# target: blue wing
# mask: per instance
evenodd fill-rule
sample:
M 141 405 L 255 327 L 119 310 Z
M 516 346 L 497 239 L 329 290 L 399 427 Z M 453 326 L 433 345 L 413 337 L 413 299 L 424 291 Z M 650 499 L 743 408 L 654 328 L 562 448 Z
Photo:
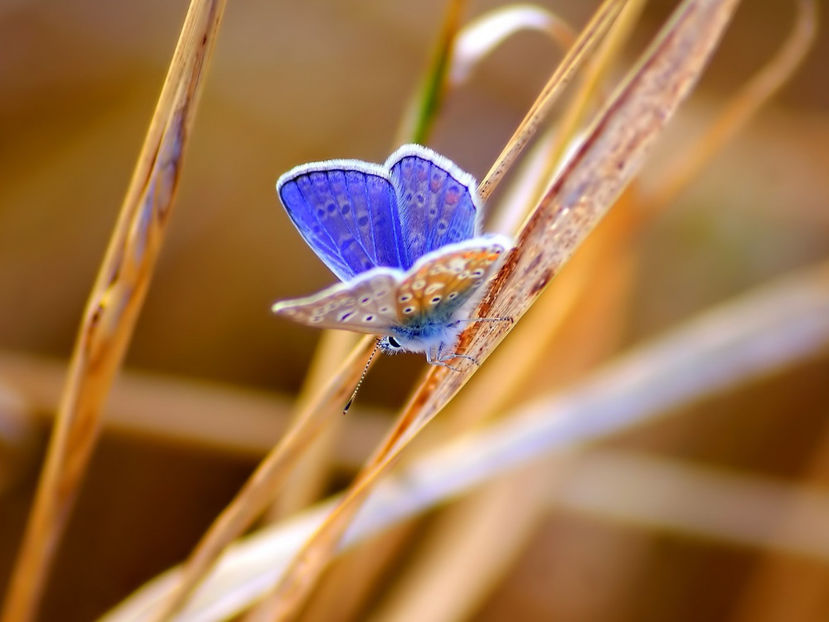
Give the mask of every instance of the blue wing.
M 342 280 L 348 280 L 358 274 L 378 266 L 404 267 L 405 256 L 394 191 L 383 168 L 357 160 L 332 160 L 298 166 L 285 174 L 277 181 L 277 191 L 291 219 L 304 239 L 331 270 Z
M 446 158 L 420 145 L 404 145 L 388 158 L 386 165 L 396 194 L 406 255 L 404 268 L 408 268 L 420 257 L 440 247 L 474 237 L 480 233 L 479 218 L 480 206 L 474 178 Z

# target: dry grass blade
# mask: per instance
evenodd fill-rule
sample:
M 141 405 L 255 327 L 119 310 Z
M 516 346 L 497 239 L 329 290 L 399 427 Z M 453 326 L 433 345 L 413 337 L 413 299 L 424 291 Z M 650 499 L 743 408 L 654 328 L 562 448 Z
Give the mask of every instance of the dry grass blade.
M 555 452 L 596 441 L 665 416 L 673 416 L 689 411 L 678 408 L 692 400 L 705 399 L 817 356 L 829 346 L 829 264 L 824 262 L 739 297 L 624 355 L 554 397 L 541 399 L 496 423 L 432 451 L 407 468 L 398 478 L 384 481 L 376 489 L 340 546 L 347 547 L 405 518 L 470 491 L 474 487 L 517 466 Z M 266 588 L 267 580 L 281 571 L 302 540 L 320 524 L 332 505 L 327 503 L 281 525 L 267 528 L 231 547 L 177 619 L 202 622 L 229 617 L 258 598 Z M 166 573 L 140 589 L 105 618 L 109 622 L 141 619 L 175 587 L 174 578 Z M 647 512 L 653 501 L 675 496 L 657 495 L 624 504 L 624 512 Z M 778 544 L 784 548 L 809 551 L 808 532 L 802 532 L 799 539 Z M 682 528 L 716 534 L 715 527 L 685 522 Z M 626 501 L 611 491 L 602 498 L 618 504 Z M 812 546 L 818 556 L 829 555 L 828 551 Z M 694 505 L 699 497 L 689 494 L 684 497 Z
M 522 30 L 537 30 L 547 34 L 564 50 L 570 48 L 576 40 L 576 34 L 569 24 L 556 15 L 544 8 L 531 5 L 516 4 L 498 8 L 478 17 L 466 25 L 458 35 L 449 72 L 450 83 L 457 85 L 466 81 L 475 67 L 485 57 L 508 38 Z
M 546 188 L 554 178 L 568 148 L 574 144 L 576 136 L 590 107 L 597 108 L 597 94 L 601 89 L 602 83 L 617 57 L 618 52 L 628 38 L 637 21 L 645 0 L 628 0 L 623 7 L 585 69 L 579 88 L 567 105 L 549 136 L 541 139 L 538 146 L 545 152 L 543 165 L 539 164 L 533 180 L 525 183 L 531 200 L 508 203 L 504 209 L 500 210 L 492 224 L 493 230 L 515 232 L 526 217 L 529 210 L 534 207 Z
M 738 545 L 756 547 L 768 552 L 785 553 L 781 557 L 802 557 L 825 564 L 829 559 L 829 498 L 824 487 L 755 476 L 627 451 L 602 450 L 578 456 L 565 484 L 552 501 L 557 506 L 628 525 L 717 540 L 728 546 Z M 751 620 L 769 619 L 758 615 Z M 810 616 L 798 620 L 816 619 Z
M 520 317 L 585 238 L 639 168 L 650 145 L 699 77 L 736 5 L 736 0 L 684 2 L 587 134 L 586 139 L 528 221 L 519 238 L 517 247 L 509 254 L 490 291 L 478 309 L 479 317 Z M 401 450 L 468 380 L 471 370 L 451 374 L 443 368 L 431 370 L 387 439 L 356 480 L 341 503 L 295 559 L 272 596 L 279 621 L 292 618 L 334 552 L 340 538 L 376 480 L 391 466 Z M 462 351 L 482 362 L 510 328 L 499 323 L 483 327 L 473 325 L 461 338 Z
M 552 149 L 545 174 L 540 177 L 540 184 L 548 183 L 561 163 L 567 148 L 574 140 L 591 106 L 595 106 L 604 81 L 639 19 L 646 0 L 630 0 L 621 12 L 618 18 L 585 70 L 583 79 L 578 92 L 571 103 L 566 109 L 559 122 L 555 143 Z M 540 187 L 538 191 L 539 197 L 545 188 Z
M 795 72 L 814 42 L 817 28 L 817 8 L 814 0 L 798 0 L 795 22 L 789 35 L 777 53 L 757 74 L 753 76 L 725 106 L 716 121 L 700 139 L 693 150 L 684 153 L 682 158 L 673 163 L 673 168 L 660 176 L 663 181 L 650 193 L 646 201 L 650 206 L 649 210 L 657 210 L 673 201 L 676 197 L 712 158 L 714 154 L 748 123 L 754 115 L 786 82 Z
M 169 619 L 183 603 L 189 594 L 206 574 L 224 548 L 246 528 L 272 500 L 274 493 L 290 474 L 295 463 L 317 436 L 331 415 L 341 410 L 343 404 L 360 374 L 375 345 L 374 338 L 366 336 L 343 363 L 337 372 L 331 376 L 323 390 L 316 394 L 276 446 L 265 458 L 234 499 L 223 511 L 204 535 L 185 564 L 177 586 L 155 614 L 154 619 Z
M 224 6 L 224 1 L 195 0 L 191 4 L 157 105 L 105 256 L 83 314 L 59 408 L 57 424 L 51 438 L 45 464 L 3 612 L 5 622 L 24 622 L 34 618 L 53 557 L 97 437 L 101 405 L 125 352 L 147 290 L 169 217 L 181 171 L 182 155 L 188 138 L 204 76 L 204 70 L 215 41 Z
M 626 0 L 605 0 L 581 32 L 578 38 L 551 76 L 527 114 L 480 184 L 478 190 L 480 196 L 485 201 L 489 198 L 497 185 L 533 137 L 541 123 L 547 116 L 558 97 L 570 81 L 577 70 L 613 22 L 624 5 Z
M 344 421 L 342 417 L 329 419 L 329 425 L 319 431 L 318 437 L 308 446 L 281 487 L 278 495 L 265 514 L 265 520 L 273 521 L 306 507 L 318 499 L 328 482 L 334 448 L 338 441 Z M 289 429 L 297 424 L 316 394 L 322 390 L 330 377 L 336 373 L 338 366 L 350 355 L 360 336 L 344 331 L 325 331 L 320 339 L 299 394 L 293 405 Z M 274 448 L 272 443 L 265 453 Z M 280 438 L 274 435 L 272 439 Z
M 102 423 L 104 432 L 177 447 L 185 451 L 192 449 L 259 459 L 265 455 L 288 427 L 292 409 L 290 396 L 277 394 L 187 378 L 178 378 L 124 369 L 115 381 L 103 409 Z M 0 412 L 7 417 L 13 416 L 25 430 L 51 423 L 65 371 L 65 361 L 27 354 L 0 351 Z M 355 468 L 386 431 L 387 413 L 362 406 L 359 417 L 348 418 L 341 443 L 336 444 L 330 457 L 338 467 Z M 3 429 L 4 434 L 13 434 L 17 428 L 9 426 Z M 232 428 L 225 425 L 228 420 L 234 421 Z M 3 392 L 5 384 L 13 388 Z

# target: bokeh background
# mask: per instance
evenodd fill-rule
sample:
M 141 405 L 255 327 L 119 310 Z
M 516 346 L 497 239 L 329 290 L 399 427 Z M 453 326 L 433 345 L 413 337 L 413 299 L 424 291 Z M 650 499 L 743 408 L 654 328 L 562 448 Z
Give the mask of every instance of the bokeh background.
M 274 299 L 310 294 L 335 280 L 294 231 L 274 194 L 275 177 L 297 163 L 341 156 L 381 162 L 392 149 L 399 122 L 428 62 L 442 20 L 443 2 L 251 1 L 228 6 L 186 158 L 179 196 L 158 266 L 125 363 L 126 377 L 146 384 L 118 383 L 111 405 L 121 416 L 142 418 L 145 394 L 180 386 L 205 401 L 186 401 L 188 412 L 146 412 L 148 419 L 183 419 L 180 435 L 138 433 L 128 425 L 106 428 L 61 549 L 41 619 L 89 621 L 155 574 L 181 559 L 275 439 L 310 363 L 319 333 L 272 317 L 268 308 Z M 109 237 L 186 10 L 186 2 L 114 3 L 80 0 L 71 3 L 5 2 L 0 7 L 0 384 L 21 401 L 23 417 L 0 431 L 0 586 L 7 581 L 44 451 L 49 418 L 85 301 Z M 613 337 L 595 347 L 602 353 L 591 365 L 750 288 L 829 256 L 829 37 L 823 28 L 805 63 L 775 100 L 715 159 L 681 197 L 636 235 L 632 277 L 612 308 Z M 479 620 L 825 620 L 829 615 L 829 568 L 820 563 L 553 510 L 473 617 Z M 829 357 L 824 357 L 689 408 L 688 416 L 614 441 L 622 446 L 824 486 L 829 485 Z M 468 84 L 449 94 L 429 144 L 481 178 L 562 55 L 539 32 L 514 37 L 478 67 Z M 794 12 L 790 1 L 746 1 L 695 95 L 661 142 L 654 163 L 676 156 L 709 124 L 724 100 L 770 56 L 786 35 Z M 372 433 L 338 449 L 331 489 L 345 481 L 422 371 L 420 356 L 386 358 L 372 370 L 355 409 L 370 414 Z M 651 2 L 629 48 L 634 53 L 646 44 L 674 3 Z M 203 443 L 186 437 L 213 405 L 210 421 L 226 421 L 228 442 Z M 553 0 L 541 3 L 577 26 L 583 25 L 595 3 Z M 373 591 L 341 616 L 359 620 L 384 591 L 379 578 Z M 220 398 L 229 394 L 248 403 L 251 417 L 237 423 Z M 760 583 L 764 568 L 785 563 L 786 582 Z M 658 185 L 660 167 L 646 165 L 641 187 Z M 503 3 L 472 1 L 467 12 L 473 16 Z M 416 536 L 386 569 L 391 574 L 417 543 Z M 236 425 L 262 431 L 234 437 Z

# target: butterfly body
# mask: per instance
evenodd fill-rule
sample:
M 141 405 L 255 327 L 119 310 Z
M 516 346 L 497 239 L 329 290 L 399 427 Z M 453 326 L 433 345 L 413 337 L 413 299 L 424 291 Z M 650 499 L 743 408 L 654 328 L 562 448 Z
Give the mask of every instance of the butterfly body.
M 302 237 L 342 281 L 313 296 L 275 303 L 272 311 L 307 325 L 385 335 L 379 344 L 387 351 L 405 350 L 425 353 L 430 363 L 445 365 L 446 360 L 463 356 L 450 351 L 459 333 L 471 320 L 469 310 L 483 292 L 482 286 L 498 266 L 502 254 L 512 246 L 510 240 L 501 235 L 480 235 L 480 205 L 473 178 L 441 155 L 418 145 L 407 145 L 397 150 L 383 166 L 352 160 L 334 160 L 298 166 L 279 178 L 276 190 Z

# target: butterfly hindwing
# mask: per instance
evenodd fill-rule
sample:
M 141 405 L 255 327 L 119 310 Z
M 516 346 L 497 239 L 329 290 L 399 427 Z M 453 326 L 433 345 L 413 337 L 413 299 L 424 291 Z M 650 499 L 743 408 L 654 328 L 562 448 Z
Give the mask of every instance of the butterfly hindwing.
M 357 277 L 346 283 L 337 284 L 311 297 L 283 301 L 275 303 L 272 308 L 273 312 L 309 326 L 347 330 L 364 333 L 383 333 L 398 322 L 395 300 L 397 288 L 403 277 L 402 272 L 385 268 L 377 268 Z
M 455 312 L 481 292 L 481 288 L 498 266 L 500 257 L 511 246 L 511 242 L 502 236 L 489 236 L 476 238 L 442 248 L 421 258 L 406 275 L 397 289 L 397 316 L 406 319 L 425 317 L 433 318 L 435 322 L 447 321 L 454 316 Z
M 382 167 L 355 160 L 333 160 L 298 166 L 282 176 L 277 183 L 277 191 L 291 219 L 305 240 L 327 265 L 342 281 L 378 266 L 403 267 L 405 254 L 394 191 Z
M 474 178 L 440 155 L 420 145 L 405 145 L 399 149 L 387 160 L 386 167 L 396 195 L 408 262 L 404 267 L 410 267 L 419 257 L 448 244 L 455 243 L 471 238 L 479 233 L 478 219 L 480 211 Z

